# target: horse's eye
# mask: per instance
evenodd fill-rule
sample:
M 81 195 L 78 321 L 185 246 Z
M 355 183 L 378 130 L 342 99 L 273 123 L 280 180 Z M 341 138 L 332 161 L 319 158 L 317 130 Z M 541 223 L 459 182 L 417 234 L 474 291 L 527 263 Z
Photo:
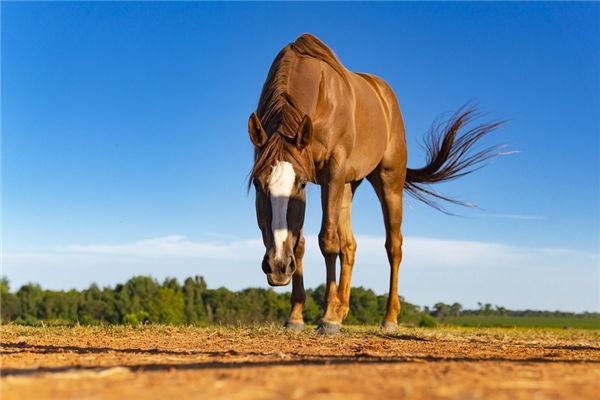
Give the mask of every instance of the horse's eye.
M 306 181 L 302 181 L 300 187 L 302 189 L 304 189 L 305 188 L 307 183 Z
M 258 189 L 259 187 L 259 183 L 257 179 L 255 179 L 257 178 L 253 179 L 253 181 L 252 181 L 255 188 Z

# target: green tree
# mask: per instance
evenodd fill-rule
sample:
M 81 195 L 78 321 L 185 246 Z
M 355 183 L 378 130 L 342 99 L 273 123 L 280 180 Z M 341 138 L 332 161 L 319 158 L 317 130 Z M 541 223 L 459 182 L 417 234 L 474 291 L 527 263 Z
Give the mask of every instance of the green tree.
M 324 310 L 325 306 L 325 297 L 326 289 L 325 284 L 321 284 L 310 293 L 316 305 L 322 310 Z
M 450 307 L 448 311 L 449 314 L 455 317 L 459 317 L 461 313 L 462 307 L 461 303 L 455 302 Z
M 500 306 L 496 305 L 495 308 L 496 309 L 495 312 L 496 314 L 504 316 L 507 315 L 508 311 L 505 307 Z
M 58 291 L 44 290 L 42 296 L 42 301 L 38 309 L 38 318 L 45 320 L 52 323 L 70 324 L 75 322 L 77 318 L 78 302 L 78 293 L 74 289 L 68 292 L 62 291 Z
M 365 324 L 374 325 L 379 324 L 383 316 L 379 311 L 379 303 L 378 298 L 372 290 L 361 287 L 352 288 L 349 301 L 350 309 L 345 321 L 348 325 Z
M 321 317 L 321 310 L 318 305 L 315 301 L 313 296 L 312 289 L 306 290 L 306 298 L 305 303 L 303 309 L 303 319 L 306 324 L 311 324 L 316 325 Z
M 124 285 L 117 285 L 115 292 L 115 297 L 116 307 L 118 311 L 121 322 L 126 314 L 138 314 L 143 313 L 150 314 L 150 310 L 153 305 L 152 300 L 157 294 L 159 287 L 158 283 L 150 277 L 136 276 L 127 281 Z
M 223 287 L 216 289 L 210 289 L 203 292 L 203 301 L 206 307 L 207 321 L 210 323 L 237 323 L 237 310 L 240 305 L 236 300 L 236 295 Z
M 201 323 L 206 323 L 206 311 L 204 302 L 202 296 L 207 287 L 203 278 L 198 275 L 193 278 L 190 277 L 185 280 L 182 290 L 183 296 L 184 296 L 185 306 L 184 312 L 185 322 L 189 324 Z
M 150 321 L 163 323 L 176 324 L 181 324 L 185 322 L 184 312 L 185 304 L 184 298 L 181 292 L 176 290 L 171 287 L 159 287 L 155 295 L 150 300 L 149 315 Z
M 41 307 L 43 300 L 43 292 L 39 285 L 30 283 L 25 285 L 24 285 L 17 291 L 16 295 L 19 300 L 21 307 L 21 312 L 20 316 L 22 320 L 28 323 L 35 323 L 40 317 L 42 313 L 41 311 Z
M 0 314 L 2 321 L 14 321 L 21 313 L 21 305 L 18 297 L 15 295 L 9 292 L 9 283 L 7 278 L 3 277 L 0 281 Z
M 121 322 L 121 317 L 118 311 L 113 290 L 109 288 L 105 288 L 101 292 L 96 284 L 92 284 L 88 289 L 82 291 L 79 295 L 79 303 L 77 312 L 78 320 L 84 323 L 92 323 L 100 321 L 104 321 L 112 323 L 117 323 Z
M 421 320 L 422 313 L 419 307 L 410 303 L 406 302 L 401 298 L 401 308 L 399 316 L 399 322 L 410 325 L 417 325 Z M 381 312 L 384 312 L 384 307 Z M 386 295 L 381 297 L 387 297 Z
M 439 302 L 434 305 L 434 316 L 441 320 L 443 320 L 448 313 L 450 309 L 450 306 L 442 302 Z

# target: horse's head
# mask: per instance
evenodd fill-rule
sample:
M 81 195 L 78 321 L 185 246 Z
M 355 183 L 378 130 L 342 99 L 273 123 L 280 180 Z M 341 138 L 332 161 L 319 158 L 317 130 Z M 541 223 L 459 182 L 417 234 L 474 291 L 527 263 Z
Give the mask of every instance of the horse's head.
M 310 117 L 305 116 L 294 135 L 285 136 L 278 132 L 267 135 L 255 113 L 249 119 L 249 132 L 250 138 L 255 147 L 255 164 L 251 174 L 251 179 L 256 191 L 256 213 L 258 223 L 266 250 L 262 263 L 262 269 L 267 276 L 268 283 L 272 286 L 280 286 L 287 285 L 296 269 L 295 250 L 299 240 L 304 222 L 305 206 L 305 186 L 313 177 L 312 156 L 307 146 L 313 132 Z

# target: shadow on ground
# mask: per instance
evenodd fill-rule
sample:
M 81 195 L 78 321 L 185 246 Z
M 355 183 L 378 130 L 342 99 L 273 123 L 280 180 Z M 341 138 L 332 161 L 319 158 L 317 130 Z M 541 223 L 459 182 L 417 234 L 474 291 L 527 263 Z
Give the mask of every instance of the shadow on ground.
M 74 371 L 89 371 L 98 372 L 117 367 L 126 368 L 133 372 L 144 371 L 224 369 L 231 369 L 261 367 L 321 365 L 366 364 L 430 362 L 508 362 L 520 364 L 533 363 L 600 364 L 600 360 L 590 360 L 552 359 L 536 357 L 532 358 L 486 357 L 463 357 L 413 356 L 381 356 L 365 353 L 359 353 L 351 355 L 332 355 L 288 353 L 279 356 L 290 357 L 294 358 L 286 360 L 272 358 L 279 355 L 273 353 L 253 352 L 238 352 L 233 350 L 218 352 L 186 351 L 178 351 L 151 349 L 92 347 L 38 345 L 22 343 L 3 343 L 1 354 L 7 354 L 21 352 L 44 353 L 61 353 L 72 352 L 80 354 L 95 353 L 107 353 L 112 352 L 123 353 L 188 356 L 193 355 L 204 355 L 212 357 L 240 356 L 245 357 L 250 356 L 266 358 L 270 360 L 242 361 L 213 361 L 186 363 L 119 364 L 106 366 L 77 366 L 22 368 L 1 368 L 0 376 L 19 376 L 69 372 Z M 600 350 L 600 348 L 589 346 L 548 346 L 548 348 L 575 350 Z M 8 352 L 4 349 L 14 349 Z

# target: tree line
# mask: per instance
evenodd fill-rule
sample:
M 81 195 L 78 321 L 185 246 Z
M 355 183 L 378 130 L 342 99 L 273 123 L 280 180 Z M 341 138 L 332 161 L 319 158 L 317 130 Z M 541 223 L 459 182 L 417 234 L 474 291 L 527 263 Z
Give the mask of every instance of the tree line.
M 600 313 L 586 312 L 578 313 L 559 311 L 521 310 L 511 310 L 501 306 L 478 302 L 478 309 L 464 309 L 460 303 L 447 304 L 440 302 L 434 305 L 432 309 L 426 306 L 423 311 L 443 322 L 446 317 L 477 316 L 498 316 L 521 317 L 555 317 L 559 318 L 570 317 L 595 318 L 600 317 Z
M 250 288 L 235 292 L 225 288 L 209 289 L 201 276 L 187 278 L 181 285 L 176 279 L 168 278 L 161 283 L 149 276 L 135 276 L 125 283 L 100 289 L 95 283 L 85 290 L 54 291 L 42 289 L 39 285 L 30 283 L 22 286 L 15 292 L 10 292 L 7 278 L 0 279 L 0 314 L 2 321 L 28 325 L 47 324 L 130 324 L 157 323 L 198 325 L 227 324 L 283 323 L 290 310 L 289 293 L 278 293 L 270 289 Z M 479 304 L 479 310 L 464 310 L 458 302 L 453 304 L 437 303 L 430 309 L 407 303 L 400 295 L 401 307 L 399 322 L 409 325 L 435 326 L 436 320 L 443 321 L 448 316 L 478 315 L 543 316 L 592 316 L 599 317 L 597 313 L 580 314 L 540 311 L 512 311 L 498 306 L 494 308 L 489 304 Z M 372 290 L 361 287 L 352 288 L 349 313 L 344 324 L 378 325 L 384 316 L 388 295 L 376 295 Z M 324 306 L 325 285 L 321 285 L 315 289 L 308 289 L 303 313 L 306 324 L 317 324 Z
M 95 283 L 85 290 L 56 291 L 43 289 L 37 284 L 25 284 L 15 292 L 10 292 L 7 278 L 0 279 L 0 312 L 2 321 L 29 325 L 46 324 L 96 324 L 100 323 L 119 324 L 137 324 L 149 322 L 198 325 L 227 324 L 282 323 L 290 311 L 290 293 L 276 293 L 273 289 L 250 288 L 235 292 L 225 288 L 209 289 L 201 276 L 187 278 L 181 285 L 176 279 L 168 278 L 161 283 L 149 276 L 135 276 L 125 283 L 100 289 Z M 372 290 L 358 287 L 352 289 L 349 313 L 344 323 L 375 325 L 380 323 L 385 311 L 387 296 L 375 294 Z M 308 291 L 303 313 L 306 324 L 317 324 L 322 312 L 326 286 L 322 285 Z M 402 300 L 401 321 L 410 324 L 419 324 L 423 314 L 419 307 Z

